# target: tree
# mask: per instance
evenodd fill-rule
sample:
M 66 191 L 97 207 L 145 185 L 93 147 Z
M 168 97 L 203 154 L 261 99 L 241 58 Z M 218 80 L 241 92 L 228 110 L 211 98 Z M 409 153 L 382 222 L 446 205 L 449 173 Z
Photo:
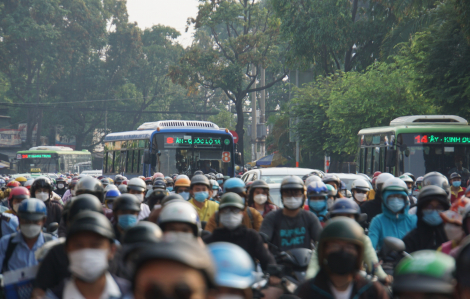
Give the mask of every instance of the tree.
M 279 22 L 264 3 L 245 0 L 240 1 L 230 0 L 211 1 L 201 0 L 197 18 L 188 21 L 195 26 L 196 30 L 207 32 L 206 39 L 198 39 L 183 55 L 178 65 L 171 67 L 169 75 L 172 80 L 191 90 L 197 90 L 201 87 L 212 89 L 222 89 L 229 99 L 235 104 L 237 116 L 236 132 L 239 136 L 239 146 L 244 149 L 244 120 L 243 109 L 247 94 L 269 88 L 283 79 L 287 73 L 283 66 L 278 63 L 282 60 L 279 44 Z M 254 84 L 259 77 L 260 67 L 268 68 L 277 75 L 264 86 L 255 88 Z M 242 160 L 244 160 L 244 155 L 242 150 Z M 206 46 L 209 41 L 210 46 Z

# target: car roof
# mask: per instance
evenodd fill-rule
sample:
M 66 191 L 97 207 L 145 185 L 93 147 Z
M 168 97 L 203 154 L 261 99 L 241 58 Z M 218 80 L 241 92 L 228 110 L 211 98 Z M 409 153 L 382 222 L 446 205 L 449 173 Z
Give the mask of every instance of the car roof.
M 312 169 L 304 168 L 299 168 L 281 167 L 277 168 L 273 167 L 274 168 L 265 168 L 257 169 L 255 170 L 259 171 L 261 175 L 286 175 L 284 176 L 293 175 L 306 175 L 316 170 Z

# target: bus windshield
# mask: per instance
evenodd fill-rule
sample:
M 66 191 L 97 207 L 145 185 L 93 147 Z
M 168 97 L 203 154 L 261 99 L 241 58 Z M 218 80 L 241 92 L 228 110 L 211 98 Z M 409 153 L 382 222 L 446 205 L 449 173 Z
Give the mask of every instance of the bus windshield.
M 31 158 L 21 159 L 18 164 L 18 173 L 31 173 L 35 172 L 50 173 L 54 173 L 59 170 L 58 165 L 58 157 L 54 158 Z
M 399 147 L 399 161 L 400 173 L 410 172 L 417 176 L 422 176 L 431 171 L 437 171 L 447 176 L 454 172 L 458 173 L 462 176 L 462 180 L 467 180 L 470 176 L 470 144 L 461 139 L 444 139 L 447 137 L 436 134 L 399 134 L 402 139 L 402 144 L 407 145 Z M 436 140 L 436 142 L 430 142 Z

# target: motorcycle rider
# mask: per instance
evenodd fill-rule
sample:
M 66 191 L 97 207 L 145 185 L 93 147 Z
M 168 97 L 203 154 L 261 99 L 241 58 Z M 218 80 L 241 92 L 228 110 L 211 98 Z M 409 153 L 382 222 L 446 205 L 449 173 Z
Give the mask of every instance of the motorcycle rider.
M 451 203 L 455 203 L 454 202 L 465 194 L 466 188 L 461 186 L 462 180 L 462 179 L 461 175 L 455 172 L 450 175 L 449 180 L 451 187 L 450 186 L 451 192 Z
M 161 228 L 164 234 L 176 234 L 187 239 L 197 238 L 200 236 L 201 224 L 199 220 L 199 216 L 193 206 L 187 202 L 176 201 L 167 204 L 160 212 L 160 216 L 158 220 L 158 224 Z
M 46 228 L 50 223 L 55 222 L 59 223 L 61 220 L 61 216 L 63 209 L 62 205 L 59 202 L 52 200 L 52 186 L 49 179 L 44 177 L 39 177 L 32 184 L 30 192 L 34 197 L 43 201 L 47 209 L 47 215 L 46 222 L 44 225 Z
M 265 181 L 261 180 L 255 180 L 251 186 L 248 196 L 247 201 L 248 207 L 251 207 L 257 210 L 261 214 L 263 218 L 272 211 L 278 210 L 278 207 L 271 202 L 269 191 L 270 187 Z
M 416 215 L 410 215 L 408 212 L 409 208 L 408 193 L 408 189 L 405 183 L 400 178 L 390 178 L 383 184 L 381 197 L 382 199 L 382 213 L 373 218 L 369 228 L 369 234 L 373 247 L 377 249 L 381 249 L 384 238 L 388 236 L 399 238 L 403 238 L 406 234 L 416 227 L 417 219 Z
M 150 209 L 148 205 L 144 203 L 143 203 L 146 190 L 146 185 L 144 181 L 142 179 L 138 178 L 132 178 L 132 179 L 128 181 L 128 183 L 127 187 L 128 193 L 133 195 L 138 199 L 140 206 L 140 212 L 138 216 L 138 220 L 141 220 L 147 218 L 150 214 Z
M 198 213 L 200 221 L 208 221 L 217 210 L 219 205 L 215 202 L 209 200 L 210 183 L 208 179 L 203 175 L 196 175 L 191 178 L 190 193 L 191 196 L 189 201 L 195 208 Z
M 408 233 L 403 239 L 406 246 L 406 251 L 410 253 L 421 250 L 428 249 L 435 250 L 448 240 L 444 228 L 444 224 L 440 214 L 450 208 L 446 193 L 442 188 L 431 185 L 423 187 L 418 197 L 417 212 L 417 227 Z
M 218 195 L 219 190 L 219 186 L 216 180 L 210 179 L 211 188 L 210 193 L 210 200 L 213 201 L 218 202 L 219 200 L 219 193 Z
M 375 187 L 374 192 L 374 199 L 364 202 L 361 206 L 361 211 L 367 214 L 368 218 L 368 223 L 371 223 L 372 219 L 376 216 L 382 213 L 383 200 L 382 199 L 382 187 L 387 180 L 395 177 L 389 173 L 382 173 L 376 177 L 376 181 L 374 187 Z
M 55 191 L 55 193 L 59 195 L 62 198 L 67 190 L 67 183 L 65 179 L 61 177 L 60 177 L 56 179 L 57 187 Z
M 26 199 L 30 198 L 30 192 L 24 187 L 17 187 L 12 189 L 10 193 L 8 199 L 8 203 L 10 208 L 11 209 L 1 214 L 0 219 L 1 217 L 0 237 L 14 233 L 18 231 L 19 222 L 17 217 L 18 213 L 18 209 L 22 201 Z
M 337 198 L 341 198 L 345 197 L 339 192 L 339 190 L 341 186 L 341 182 L 340 178 L 336 175 L 332 174 L 327 174 L 322 178 L 322 182 L 326 184 L 332 185 L 335 189 L 336 191 L 334 195 L 334 199 L 336 200 Z
M 328 208 L 327 204 L 328 198 L 328 190 L 326 186 L 323 182 L 311 182 L 307 187 L 307 195 L 309 210 L 315 214 L 319 220 L 323 227 L 328 219 Z
M 320 261 L 320 270 L 316 276 L 302 283 L 296 290 L 296 295 L 302 299 L 340 298 L 389 298 L 387 293 L 383 287 L 379 282 L 373 282 L 364 278 L 358 273 L 362 266 L 364 254 L 364 230 L 357 222 L 349 218 L 340 216 L 329 220 L 323 230 L 320 236 L 317 248 L 318 252 L 318 261 Z
M 303 209 L 305 200 L 305 187 L 301 178 L 294 176 L 287 176 L 282 180 L 280 189 L 281 193 L 281 199 L 285 208 L 269 213 L 264 219 L 260 231 L 266 234 L 270 243 L 277 246 L 278 250 L 283 251 L 295 248 L 306 248 L 311 249 L 311 241 L 316 242 L 322 229 L 321 225 L 317 217 L 312 213 Z
M 141 206 L 139 201 L 134 194 L 124 194 L 117 197 L 114 201 L 113 205 L 113 209 L 114 219 L 116 219 L 116 223 L 113 227 L 115 236 L 117 240 L 121 240 L 121 237 L 126 230 L 136 225 L 138 221 L 138 216 L 141 210 Z
M 357 179 L 352 183 L 351 187 L 352 197 L 355 202 L 360 206 L 365 202 L 367 201 L 368 193 L 370 191 L 370 187 L 368 183 L 365 180 L 361 179 Z
M 453 258 L 445 254 L 431 250 L 423 250 L 412 253 L 410 256 L 403 258 L 395 268 L 394 273 L 393 294 L 395 298 L 402 298 L 425 299 L 431 298 L 448 299 L 455 298 L 455 280 L 453 276 L 455 269 L 455 262 Z M 468 267 L 466 271 L 468 274 Z
M 176 194 L 180 194 L 185 200 L 189 200 L 190 192 L 191 181 L 186 177 L 180 177 L 182 178 L 177 178 L 175 184 L 174 189 Z
M 401 175 L 399 178 L 405 182 L 407 186 L 408 190 L 408 196 L 410 203 L 410 207 L 414 207 L 417 203 L 417 198 L 414 197 L 413 194 L 414 180 L 410 177 L 407 175 Z

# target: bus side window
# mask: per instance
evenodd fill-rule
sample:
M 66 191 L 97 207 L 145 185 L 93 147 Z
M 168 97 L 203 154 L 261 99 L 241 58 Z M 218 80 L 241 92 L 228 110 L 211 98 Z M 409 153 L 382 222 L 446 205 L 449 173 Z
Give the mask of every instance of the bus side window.
M 372 152 L 373 148 L 365 148 L 365 157 L 366 155 L 365 162 L 365 173 L 369 175 L 372 175 L 372 157 L 373 153 Z
M 136 157 L 137 166 L 136 173 L 139 173 L 140 171 L 140 167 L 142 163 L 141 150 L 139 150 L 135 153 L 137 154 Z
M 128 150 L 128 162 L 129 160 L 128 168 L 128 172 L 130 173 L 134 173 L 134 150 L 130 150 L 129 152 Z

